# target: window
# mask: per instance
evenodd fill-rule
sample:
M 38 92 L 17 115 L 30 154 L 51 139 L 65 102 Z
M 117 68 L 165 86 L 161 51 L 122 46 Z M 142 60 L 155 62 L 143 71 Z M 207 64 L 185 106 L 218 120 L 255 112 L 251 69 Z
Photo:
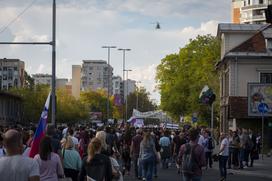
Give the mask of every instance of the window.
M 249 6 L 251 2 L 249 1 L 251 0 L 248 0 L 248 4 Z
M 259 0 L 259 4 L 263 4 L 264 3 L 263 0 Z
M 266 39 L 266 45 L 267 49 L 272 50 L 272 39 Z
M 272 83 L 272 73 L 260 73 L 260 83 Z

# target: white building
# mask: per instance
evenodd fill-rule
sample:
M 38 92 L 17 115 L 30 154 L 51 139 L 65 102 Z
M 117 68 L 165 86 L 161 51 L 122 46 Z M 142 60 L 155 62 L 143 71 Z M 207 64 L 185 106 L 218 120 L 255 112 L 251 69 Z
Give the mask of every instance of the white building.
M 48 74 L 32 74 L 32 78 L 34 79 L 34 84 L 37 85 L 47 85 L 51 86 L 52 75 Z M 66 84 L 68 83 L 68 79 L 64 78 L 57 78 L 56 81 L 56 88 L 65 88 Z
M 34 84 L 37 85 L 51 85 L 52 75 L 48 74 L 32 74 L 32 78 L 34 79 Z
M 217 37 L 221 40 L 221 59 L 217 64 L 217 69 L 220 75 L 220 121 L 221 131 L 227 131 L 230 127 L 235 128 L 236 124 L 240 127 L 248 127 L 260 130 L 261 124 L 257 116 L 261 114 L 257 111 L 256 107 L 260 102 L 265 101 L 268 105 L 270 110 L 272 111 L 272 92 L 267 91 L 272 89 L 271 85 L 272 81 L 272 25 L 244 24 L 219 24 Z M 270 111 L 270 117 L 272 114 Z M 265 126 L 267 128 L 267 122 Z
M 112 87 L 113 93 L 113 95 L 121 95 L 123 93 L 122 78 L 119 76 L 113 76 L 112 82 L 113 88 Z
M 232 0 L 232 21 L 233 23 L 250 24 L 264 24 L 266 23 L 265 12 L 266 9 L 269 4 L 272 4 L 272 0 Z
M 5 59 L 0 59 L 0 90 L 7 90 L 13 87 L 23 87 L 24 85 L 24 70 L 25 66 L 23 61 L 21 61 L 18 59 L 9 59 L 3 58 Z
M 124 81 L 124 89 L 125 93 L 124 91 L 125 97 L 131 93 L 135 92 L 136 90 L 136 81 L 134 80 L 128 79 Z
M 95 90 L 99 89 L 103 89 L 106 91 L 107 91 L 109 87 L 109 93 L 112 94 L 112 84 L 113 68 L 110 66 L 108 66 L 107 62 L 102 60 L 83 60 L 83 62 L 81 72 L 81 88 L 83 91 L 86 90 L 90 89 L 95 91 Z M 108 72 L 108 67 L 110 67 L 110 69 Z

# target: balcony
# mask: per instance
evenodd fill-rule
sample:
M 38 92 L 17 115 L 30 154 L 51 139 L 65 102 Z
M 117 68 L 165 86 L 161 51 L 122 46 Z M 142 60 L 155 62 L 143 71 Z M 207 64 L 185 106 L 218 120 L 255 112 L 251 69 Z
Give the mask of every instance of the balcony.
M 265 15 L 254 15 L 256 16 L 247 17 L 243 17 L 241 18 L 241 22 L 245 23 L 246 22 L 262 21 L 265 21 L 266 20 Z
M 251 5 L 245 6 L 240 9 L 243 11 L 251 10 L 262 9 L 267 9 L 267 5 L 265 4 L 259 4 L 255 5 Z

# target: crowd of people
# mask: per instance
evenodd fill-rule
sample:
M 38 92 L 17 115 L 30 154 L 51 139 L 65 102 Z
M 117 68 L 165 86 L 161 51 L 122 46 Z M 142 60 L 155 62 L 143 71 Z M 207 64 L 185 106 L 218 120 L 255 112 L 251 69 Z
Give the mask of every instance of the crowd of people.
M 177 173 L 182 175 L 184 181 L 196 181 L 201 180 L 203 167 L 204 169 L 213 168 L 213 161 L 219 161 L 220 179 L 225 181 L 227 174 L 227 169 L 243 169 L 245 166 L 250 167 L 254 165 L 254 160 L 258 159 L 260 150 L 260 137 L 253 134 L 252 130 L 240 129 L 236 131 L 230 131 L 228 134 L 222 133 L 219 140 L 219 150 L 215 151 L 215 141 L 209 129 L 203 128 L 185 128 L 181 130 L 169 130 L 161 128 L 152 129 L 148 128 L 144 129 L 131 127 L 127 125 L 123 128 L 117 128 L 113 126 L 102 127 L 95 130 L 84 126 L 76 126 L 69 125 L 66 127 L 59 126 L 56 130 L 55 126 L 48 124 L 46 130 L 46 135 L 40 140 L 39 151 L 33 158 L 28 157 L 33 141 L 35 128 L 1 128 L 0 147 L 0 170 L 1 180 L 6 181 L 10 180 L 19 181 L 56 181 L 62 178 L 69 178 L 73 181 L 122 181 L 124 175 L 131 175 L 131 169 L 132 167 L 135 179 L 151 181 L 158 176 L 157 168 L 160 164 L 162 169 L 166 169 L 174 165 L 177 169 Z

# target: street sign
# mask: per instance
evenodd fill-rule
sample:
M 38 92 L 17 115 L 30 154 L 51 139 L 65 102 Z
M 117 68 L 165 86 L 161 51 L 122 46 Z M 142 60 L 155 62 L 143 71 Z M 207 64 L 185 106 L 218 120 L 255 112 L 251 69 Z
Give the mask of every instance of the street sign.
M 265 103 L 260 103 L 258 106 L 258 110 L 259 112 L 264 114 L 268 112 L 269 108 L 267 104 Z
M 196 118 L 198 117 L 192 117 L 192 122 L 195 123 L 196 123 L 198 119 Z

